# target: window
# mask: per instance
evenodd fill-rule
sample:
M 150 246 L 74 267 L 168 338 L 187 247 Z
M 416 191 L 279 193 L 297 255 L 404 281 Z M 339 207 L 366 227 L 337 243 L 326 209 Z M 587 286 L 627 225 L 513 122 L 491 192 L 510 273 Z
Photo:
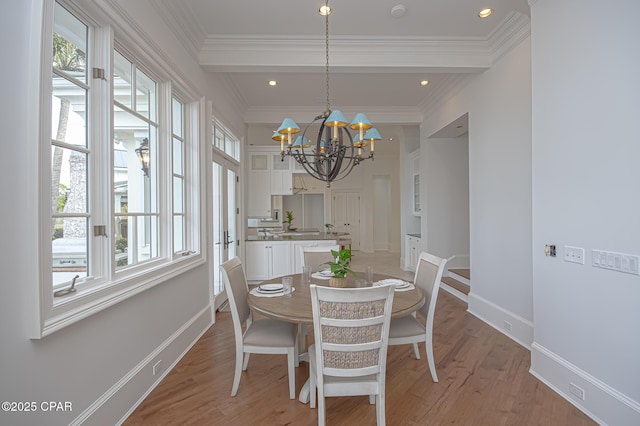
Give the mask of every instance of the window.
M 90 88 L 87 76 L 88 36 L 88 27 L 57 3 L 54 14 L 51 86 L 51 186 L 50 190 L 52 258 L 52 280 L 54 286 L 74 279 L 87 277 L 91 268 L 88 262 L 91 252 L 89 248 L 88 229 L 91 218 L 87 203 L 88 199 L 88 172 L 87 167 L 91 154 L 87 141 L 87 121 L 90 111 L 87 100 Z
M 186 190 L 186 183 L 183 164 L 185 156 L 184 137 L 184 106 L 175 96 L 172 100 L 172 154 L 173 196 L 173 249 L 174 253 L 179 253 L 185 250 L 186 241 L 185 224 L 185 218 L 186 202 L 185 198 Z
M 213 125 L 213 143 L 215 147 L 237 161 L 240 161 L 240 145 L 239 141 L 232 133 L 216 120 L 214 118 Z
M 45 162 L 50 157 L 51 167 L 40 170 L 42 182 L 52 182 L 39 195 L 44 207 L 41 214 L 43 241 L 52 240 L 50 249 L 43 249 L 42 272 L 38 291 L 43 297 L 37 300 L 38 328 L 32 333 L 34 337 L 42 337 L 205 261 L 201 246 L 204 234 L 200 223 L 200 192 L 201 178 L 198 174 L 198 123 L 200 102 L 186 100 L 200 98 L 186 87 L 179 87 L 172 82 L 180 80 L 169 66 L 154 56 L 144 53 L 144 37 L 131 40 L 113 30 L 111 23 L 88 17 L 86 12 L 71 7 L 63 0 L 51 7 L 44 4 L 45 19 L 53 25 L 42 25 L 44 68 L 41 75 L 50 85 L 45 84 L 39 98 L 43 125 L 40 133 L 45 140 L 41 145 Z
M 159 227 L 158 184 L 159 176 L 157 164 L 158 151 L 157 90 L 157 83 L 133 63 L 116 50 L 114 54 L 113 89 L 113 145 L 114 157 L 125 157 L 127 162 L 114 163 L 113 182 L 116 259 L 116 268 L 118 269 L 148 261 L 159 257 Z

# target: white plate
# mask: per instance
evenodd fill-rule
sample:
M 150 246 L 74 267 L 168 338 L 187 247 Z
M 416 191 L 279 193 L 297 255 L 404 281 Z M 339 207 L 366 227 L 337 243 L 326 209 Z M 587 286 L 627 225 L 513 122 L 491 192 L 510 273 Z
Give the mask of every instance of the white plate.
M 378 281 L 374 284 L 377 286 L 396 284 L 396 289 L 402 289 L 406 288 L 410 286 L 410 283 L 407 282 L 399 279 L 385 279 Z
M 261 290 L 259 287 L 256 291 L 257 293 L 264 294 L 277 294 L 285 292 L 282 290 L 284 289 L 276 290 L 268 290 L 270 291 Z
M 258 287 L 258 290 L 262 292 L 269 292 L 282 291 L 283 289 L 283 284 L 281 283 L 276 283 L 272 284 L 263 284 Z
M 334 276 L 332 272 L 329 270 L 321 270 L 323 271 L 318 271 L 318 274 L 322 276 L 329 277 L 330 277 Z

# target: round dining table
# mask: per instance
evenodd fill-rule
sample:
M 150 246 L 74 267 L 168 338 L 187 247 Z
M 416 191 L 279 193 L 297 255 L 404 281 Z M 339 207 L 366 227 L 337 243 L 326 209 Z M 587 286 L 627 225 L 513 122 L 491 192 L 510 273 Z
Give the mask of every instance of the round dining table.
M 252 310 L 270 318 L 288 322 L 307 324 L 313 323 L 309 284 L 302 284 L 302 274 L 289 274 L 293 279 L 294 290 L 290 297 L 279 296 L 275 297 L 262 297 L 249 293 L 248 298 L 248 303 Z M 421 289 L 416 287 L 410 290 L 395 292 L 392 309 L 392 318 L 406 316 L 418 310 L 425 302 L 425 296 Z M 312 276 L 310 284 L 329 286 L 329 280 L 316 278 Z M 356 287 L 356 280 L 364 277 L 347 276 L 347 287 Z M 397 278 L 380 274 L 374 274 L 374 282 Z M 281 283 L 283 277 L 277 277 L 260 283 L 262 284 Z
M 289 274 L 293 279 L 293 291 L 290 297 L 281 296 L 271 297 L 260 297 L 250 292 L 248 296 L 248 304 L 253 311 L 269 318 L 283 321 L 308 325 L 313 323 L 310 292 L 309 285 L 312 284 L 329 286 L 329 280 L 311 276 L 310 284 L 302 284 L 302 274 Z M 394 291 L 394 298 L 392 308 L 392 318 L 406 316 L 418 310 L 425 302 L 424 292 L 416 286 L 412 290 Z M 310 388 L 308 379 L 299 393 L 299 402 L 308 403 Z M 348 276 L 346 287 L 356 287 L 356 280 L 364 277 L 358 277 Z M 260 285 L 281 283 L 283 276 L 263 281 Z M 381 280 L 397 278 L 375 273 L 373 279 L 375 283 Z M 300 361 L 308 361 L 308 354 L 304 353 L 299 356 Z

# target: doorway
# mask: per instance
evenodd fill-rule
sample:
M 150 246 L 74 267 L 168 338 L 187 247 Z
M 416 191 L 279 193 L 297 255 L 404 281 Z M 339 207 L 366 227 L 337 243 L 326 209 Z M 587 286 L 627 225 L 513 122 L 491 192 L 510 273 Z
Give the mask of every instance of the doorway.
M 390 214 L 391 202 L 390 175 L 373 175 L 373 235 L 374 251 L 389 251 L 390 243 L 390 231 L 389 226 L 391 222 Z
M 351 246 L 351 250 L 360 250 L 360 192 L 346 191 L 337 191 L 333 193 L 332 202 L 332 218 L 333 230 L 336 232 L 345 232 L 350 234 Z
M 212 289 L 214 310 L 218 309 L 227 299 L 219 267 L 222 263 L 236 256 L 238 243 L 237 242 L 238 235 L 237 194 L 239 164 L 214 152 L 213 159 L 213 182 L 212 186 L 213 194 L 213 204 L 212 208 L 213 216 L 213 276 Z

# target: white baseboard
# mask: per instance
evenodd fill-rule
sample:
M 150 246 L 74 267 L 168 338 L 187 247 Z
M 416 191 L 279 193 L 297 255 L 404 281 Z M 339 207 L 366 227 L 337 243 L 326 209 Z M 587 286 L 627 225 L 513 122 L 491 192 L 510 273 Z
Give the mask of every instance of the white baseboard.
M 468 296 L 468 307 L 467 311 L 529 350 L 533 341 L 533 323 L 481 297 L 474 293 L 472 288 Z M 510 323 L 511 330 L 507 329 Z
M 210 327 L 213 321 L 210 306 L 206 306 L 139 363 L 92 404 L 73 421 L 70 425 L 93 424 L 122 424 L 135 409 L 174 367 L 186 353 Z M 162 362 L 160 372 L 154 376 L 152 372 L 154 366 L 158 361 Z
M 468 303 L 468 299 L 467 295 L 450 286 L 443 282 L 440 284 L 440 288 L 445 291 L 446 291 L 466 303 Z
M 531 374 L 540 380 L 565 399 L 601 425 L 632 426 L 640 425 L 640 403 L 617 391 L 534 341 L 531 350 Z M 571 383 L 584 390 L 584 401 L 572 394 L 569 387 Z

